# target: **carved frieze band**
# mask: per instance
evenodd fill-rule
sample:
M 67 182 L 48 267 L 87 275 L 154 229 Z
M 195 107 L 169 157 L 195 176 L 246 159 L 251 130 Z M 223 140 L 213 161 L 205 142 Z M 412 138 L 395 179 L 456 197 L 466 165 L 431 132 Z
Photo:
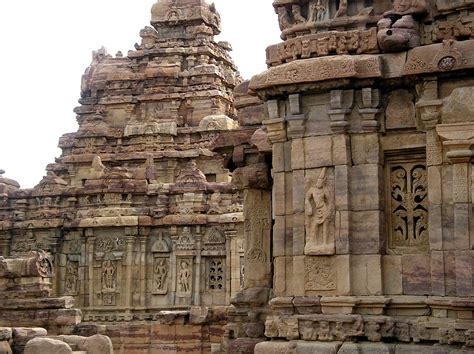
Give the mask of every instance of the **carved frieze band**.
M 311 82 L 315 82 L 343 78 L 374 78 L 382 76 L 382 62 L 380 57 L 368 55 L 353 56 L 347 55 L 340 55 L 333 57 L 325 57 L 301 60 L 296 61 L 271 68 L 264 73 L 254 76 L 250 83 L 250 89 L 255 90 L 262 89 L 278 85 L 286 85 Z

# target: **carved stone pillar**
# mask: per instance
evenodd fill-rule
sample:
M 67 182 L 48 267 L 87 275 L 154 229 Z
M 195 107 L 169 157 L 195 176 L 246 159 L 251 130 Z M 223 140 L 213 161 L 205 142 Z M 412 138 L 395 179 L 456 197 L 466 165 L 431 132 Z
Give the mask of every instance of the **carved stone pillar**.
M 350 114 L 351 114 L 354 103 L 354 90 L 332 90 L 330 93 L 330 110 L 328 113 L 331 121 L 330 124 L 331 128 L 334 133 L 342 133 L 346 132 L 350 125 L 348 119 Z
M 472 187 L 471 183 L 472 177 L 472 161 L 474 154 L 474 123 L 464 123 L 442 124 L 437 126 L 436 129 L 443 142 L 443 148 L 447 160 L 452 166 L 452 198 L 454 209 L 454 242 L 456 258 L 456 292 L 458 296 L 468 296 L 472 295 L 474 288 L 470 280 L 471 274 L 472 249 L 473 243 L 471 237 L 471 222 L 470 217 L 472 213 Z

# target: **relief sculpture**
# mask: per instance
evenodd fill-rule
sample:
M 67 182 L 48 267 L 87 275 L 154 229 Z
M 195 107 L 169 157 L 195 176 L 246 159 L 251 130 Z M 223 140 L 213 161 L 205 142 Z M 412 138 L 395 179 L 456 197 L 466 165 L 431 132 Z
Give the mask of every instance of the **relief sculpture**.
M 79 266 L 78 262 L 74 262 L 68 261 L 66 266 L 65 285 L 64 294 L 67 295 L 77 295 L 79 290 Z
M 167 259 L 156 259 L 155 262 L 156 262 L 153 269 L 154 276 L 153 287 L 153 294 L 159 295 L 163 295 L 167 294 L 168 290 L 168 281 L 169 267 Z
M 305 201 L 306 225 L 306 239 L 305 254 L 310 255 L 331 255 L 335 253 L 334 235 L 332 233 L 331 221 L 333 220 L 334 212 L 334 205 L 333 194 L 328 184 L 327 173 L 326 168 L 323 168 L 315 184 L 309 180 Z
M 182 297 L 188 297 L 191 295 L 192 281 L 192 262 L 189 260 L 182 260 L 178 262 L 179 268 L 177 277 L 178 289 L 178 295 Z
M 390 187 L 391 215 L 391 230 L 390 249 L 400 249 L 425 250 L 428 246 L 428 220 L 427 197 L 427 176 L 426 167 L 422 164 L 396 164 L 391 166 L 390 171 L 390 179 L 391 183 Z

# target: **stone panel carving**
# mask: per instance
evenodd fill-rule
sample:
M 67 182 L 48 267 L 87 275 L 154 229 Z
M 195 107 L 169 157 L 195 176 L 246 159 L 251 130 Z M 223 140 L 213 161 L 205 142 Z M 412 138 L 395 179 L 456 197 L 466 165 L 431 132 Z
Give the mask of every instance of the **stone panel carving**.
M 335 259 L 331 257 L 321 256 L 317 256 L 313 257 L 305 257 L 305 290 L 324 291 L 332 290 L 336 290 L 337 286 L 337 275 Z
M 306 185 L 305 205 L 306 223 L 306 236 L 305 255 L 330 255 L 335 253 L 335 246 L 332 222 L 334 218 L 334 195 L 332 183 L 328 180 L 327 169 L 323 167 L 320 171 L 318 178 L 314 180 L 307 178 Z
M 274 86 L 323 81 L 332 79 L 345 78 L 373 78 L 382 76 L 381 58 L 377 56 L 361 55 L 357 56 L 339 55 L 339 56 L 316 58 L 312 59 L 300 60 L 285 64 L 272 68 L 261 74 L 254 76 L 250 83 L 250 88 L 253 90 L 268 88 Z
M 169 267 L 169 260 L 165 258 L 155 258 L 154 262 L 153 271 L 153 294 L 158 295 L 164 295 L 168 293 L 169 275 L 170 268 Z
M 389 248 L 394 251 L 399 250 L 426 251 L 429 243 L 428 232 L 428 223 L 427 172 L 425 164 L 421 162 L 417 163 L 398 163 L 394 162 L 389 164 L 390 178 L 390 194 L 389 198 L 390 202 L 390 233 Z
M 66 266 L 65 282 L 64 289 L 64 295 L 69 295 L 73 296 L 78 295 L 79 291 L 79 262 L 73 261 L 69 261 L 68 259 Z
M 191 297 L 192 293 L 193 285 L 193 259 L 177 259 L 177 295 L 180 297 Z

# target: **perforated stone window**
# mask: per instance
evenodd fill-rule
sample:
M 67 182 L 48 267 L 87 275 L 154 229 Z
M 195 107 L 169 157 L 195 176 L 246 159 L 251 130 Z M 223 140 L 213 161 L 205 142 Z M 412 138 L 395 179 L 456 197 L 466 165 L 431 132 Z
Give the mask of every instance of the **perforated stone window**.
M 207 273 L 208 277 L 208 289 L 211 291 L 225 291 L 225 258 L 212 258 L 208 260 L 208 269 Z
M 389 233 L 388 247 L 389 251 L 396 253 L 420 253 L 428 251 L 429 247 L 428 226 L 428 199 L 427 170 L 426 163 L 424 158 L 418 157 L 419 158 L 408 159 L 392 158 L 388 160 L 386 165 L 387 191 L 387 209 Z

